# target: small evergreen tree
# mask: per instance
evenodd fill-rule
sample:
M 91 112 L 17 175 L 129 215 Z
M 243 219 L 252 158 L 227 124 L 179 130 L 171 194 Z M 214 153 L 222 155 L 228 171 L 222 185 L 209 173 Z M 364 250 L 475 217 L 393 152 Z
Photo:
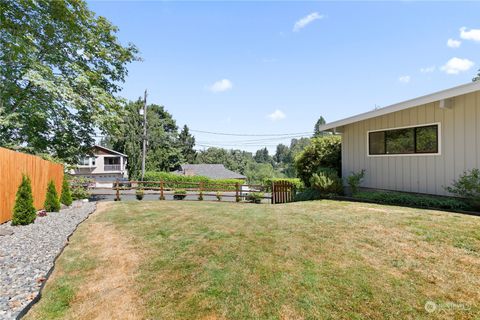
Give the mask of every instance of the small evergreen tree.
M 46 197 L 44 205 L 46 211 L 51 212 L 58 212 L 60 209 L 60 203 L 54 182 L 51 180 L 48 184 Z
M 17 191 L 15 204 L 13 212 L 12 225 L 26 225 L 34 222 L 36 217 L 36 210 L 33 204 L 33 198 L 30 180 L 28 176 L 24 175 L 22 177 L 22 181 Z
M 70 187 L 65 175 L 64 176 L 62 186 L 62 191 L 60 201 L 63 204 L 67 206 L 69 206 L 71 205 L 73 201 L 72 199 Z

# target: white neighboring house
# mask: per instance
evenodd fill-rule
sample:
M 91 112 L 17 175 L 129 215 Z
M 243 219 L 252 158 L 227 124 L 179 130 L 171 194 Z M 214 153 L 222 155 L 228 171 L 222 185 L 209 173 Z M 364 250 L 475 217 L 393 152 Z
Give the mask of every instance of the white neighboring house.
M 127 159 L 127 155 L 121 153 L 117 151 L 109 149 L 103 146 L 95 145 L 92 151 L 93 155 L 82 158 L 76 168 L 72 169 L 70 173 L 75 176 L 79 176 L 94 179 L 96 187 L 113 187 L 113 181 L 118 179 L 121 180 L 127 178 L 128 174 L 126 169 Z

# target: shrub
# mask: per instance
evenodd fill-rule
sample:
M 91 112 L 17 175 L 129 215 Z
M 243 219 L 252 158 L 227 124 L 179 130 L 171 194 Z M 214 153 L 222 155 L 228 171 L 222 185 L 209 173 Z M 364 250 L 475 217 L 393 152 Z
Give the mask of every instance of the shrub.
M 142 200 L 144 197 L 144 190 L 142 189 L 137 189 L 136 192 L 136 199 L 138 200 Z
M 221 188 L 232 191 L 235 191 L 235 184 L 241 182 L 236 179 L 220 179 L 216 180 L 201 176 L 187 176 L 165 172 L 149 171 L 145 173 L 144 180 L 147 181 L 164 181 L 164 188 L 168 189 L 187 188 L 198 188 L 201 181 L 203 184 L 203 189 L 206 191 L 211 190 L 218 189 L 218 184 L 228 184 Z M 159 187 L 158 183 L 144 183 L 145 188 L 152 187 Z
M 221 201 L 222 200 L 222 196 L 221 193 L 217 191 L 216 193 L 216 197 L 218 201 Z
M 358 189 L 365 175 L 365 171 L 364 169 L 360 170 L 362 171 L 355 173 L 353 171 L 351 175 L 347 177 L 347 182 L 350 188 L 352 195 L 356 194 L 358 191 Z
M 67 206 L 70 206 L 72 203 L 73 202 L 69 184 L 65 176 L 64 177 L 62 184 L 62 190 L 60 200 L 61 203 Z
M 253 192 L 251 193 L 250 193 L 246 196 L 246 200 L 252 203 L 257 203 L 257 204 L 261 203 L 262 200 L 264 196 L 264 193 L 260 192 Z
M 310 182 L 311 187 L 317 190 L 322 194 L 343 194 L 343 189 L 342 180 L 338 176 L 336 169 L 326 168 L 321 168 L 318 172 L 312 175 Z
M 321 168 L 334 168 L 341 177 L 341 140 L 340 136 L 332 135 L 328 136 L 323 136 L 311 139 L 311 144 L 295 157 L 294 164 L 298 176 L 304 183 L 306 187 L 310 187 L 310 178 Z
M 174 191 L 174 195 L 173 196 L 174 200 L 183 200 L 187 195 L 187 194 L 186 190 L 182 189 L 179 189 Z
M 203 195 L 203 191 L 200 191 L 199 196 L 198 194 L 198 199 L 199 201 L 203 201 L 204 200 Z
M 73 200 L 76 200 L 87 199 L 90 197 L 90 193 L 88 189 L 89 185 L 93 183 L 93 179 L 91 179 L 83 177 L 77 177 L 72 177 L 70 180 L 71 195 Z
M 466 171 L 460 176 L 458 180 L 454 180 L 452 186 L 444 188 L 449 192 L 455 195 L 466 199 L 470 204 L 473 208 L 480 209 L 480 169 L 473 169 L 470 171 Z
M 48 183 L 46 197 L 44 205 L 46 211 L 51 212 L 58 212 L 60 209 L 60 203 L 54 182 L 52 180 Z
M 299 193 L 296 194 L 294 200 L 297 201 L 306 201 L 317 200 L 322 199 L 322 195 L 318 190 L 310 188 L 308 188 L 303 191 Z
M 445 197 L 414 194 L 398 192 L 375 192 L 372 191 L 368 192 L 359 192 L 353 196 L 358 199 L 384 204 L 418 207 L 443 209 L 454 210 L 469 210 L 471 209 L 469 205 L 460 199 Z
M 266 192 L 271 192 L 272 187 L 272 183 L 282 181 L 286 181 L 292 183 L 295 187 L 296 191 L 303 191 L 305 187 L 303 181 L 298 178 L 270 178 L 263 180 L 262 186 L 263 184 L 265 191 Z
M 31 181 L 27 175 L 22 175 L 22 181 L 17 191 L 15 203 L 13 211 L 12 225 L 26 225 L 34 222 L 36 217 L 36 210 L 33 204 L 33 198 L 31 186 Z

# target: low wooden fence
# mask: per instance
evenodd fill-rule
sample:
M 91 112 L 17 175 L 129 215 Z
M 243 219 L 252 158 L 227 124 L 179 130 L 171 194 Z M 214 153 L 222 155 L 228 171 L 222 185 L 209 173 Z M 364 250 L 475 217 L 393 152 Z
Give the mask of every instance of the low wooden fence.
M 44 160 L 39 157 L 10 150 L 4 148 L 0 148 L 0 224 L 11 219 L 17 191 L 22 179 L 22 174 L 26 174 L 30 177 L 34 202 L 34 206 L 38 209 L 43 208 L 46 194 L 47 185 L 50 180 L 54 181 L 58 193 L 60 194 L 64 172 L 63 165 Z
M 233 197 L 237 201 L 248 199 L 248 195 L 254 193 L 263 193 L 260 199 L 268 199 L 273 204 L 293 202 L 295 194 L 295 187 L 292 183 L 285 181 L 275 181 L 270 187 L 272 192 L 267 194 L 265 185 L 236 183 L 234 184 L 209 182 L 208 183 L 202 182 L 166 181 L 117 181 L 110 181 L 113 185 L 114 195 L 116 201 L 120 201 L 123 195 L 127 195 L 126 190 L 134 190 L 155 191 L 158 195 L 159 199 L 165 199 L 166 194 L 172 195 L 175 190 L 184 190 L 188 192 L 188 196 L 210 196 L 214 197 L 218 195 L 222 197 Z M 96 192 L 95 195 L 102 195 L 102 192 Z M 111 195 L 111 193 L 106 193 L 103 195 Z M 94 189 L 106 189 L 104 188 L 91 188 Z M 152 196 L 152 193 L 147 194 Z

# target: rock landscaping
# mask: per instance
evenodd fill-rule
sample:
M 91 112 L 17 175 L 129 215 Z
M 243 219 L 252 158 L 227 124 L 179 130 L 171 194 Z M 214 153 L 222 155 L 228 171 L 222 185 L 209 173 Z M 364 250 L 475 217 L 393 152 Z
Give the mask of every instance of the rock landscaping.
M 49 213 L 45 216 L 38 216 L 33 224 L 22 226 L 12 226 L 10 222 L 0 225 L 0 319 L 16 319 L 29 304 L 37 297 L 42 286 L 53 266 L 56 258 L 68 242 L 68 238 L 74 231 L 79 223 L 86 219 L 95 209 L 95 203 L 76 201 L 71 206 L 56 212 Z

